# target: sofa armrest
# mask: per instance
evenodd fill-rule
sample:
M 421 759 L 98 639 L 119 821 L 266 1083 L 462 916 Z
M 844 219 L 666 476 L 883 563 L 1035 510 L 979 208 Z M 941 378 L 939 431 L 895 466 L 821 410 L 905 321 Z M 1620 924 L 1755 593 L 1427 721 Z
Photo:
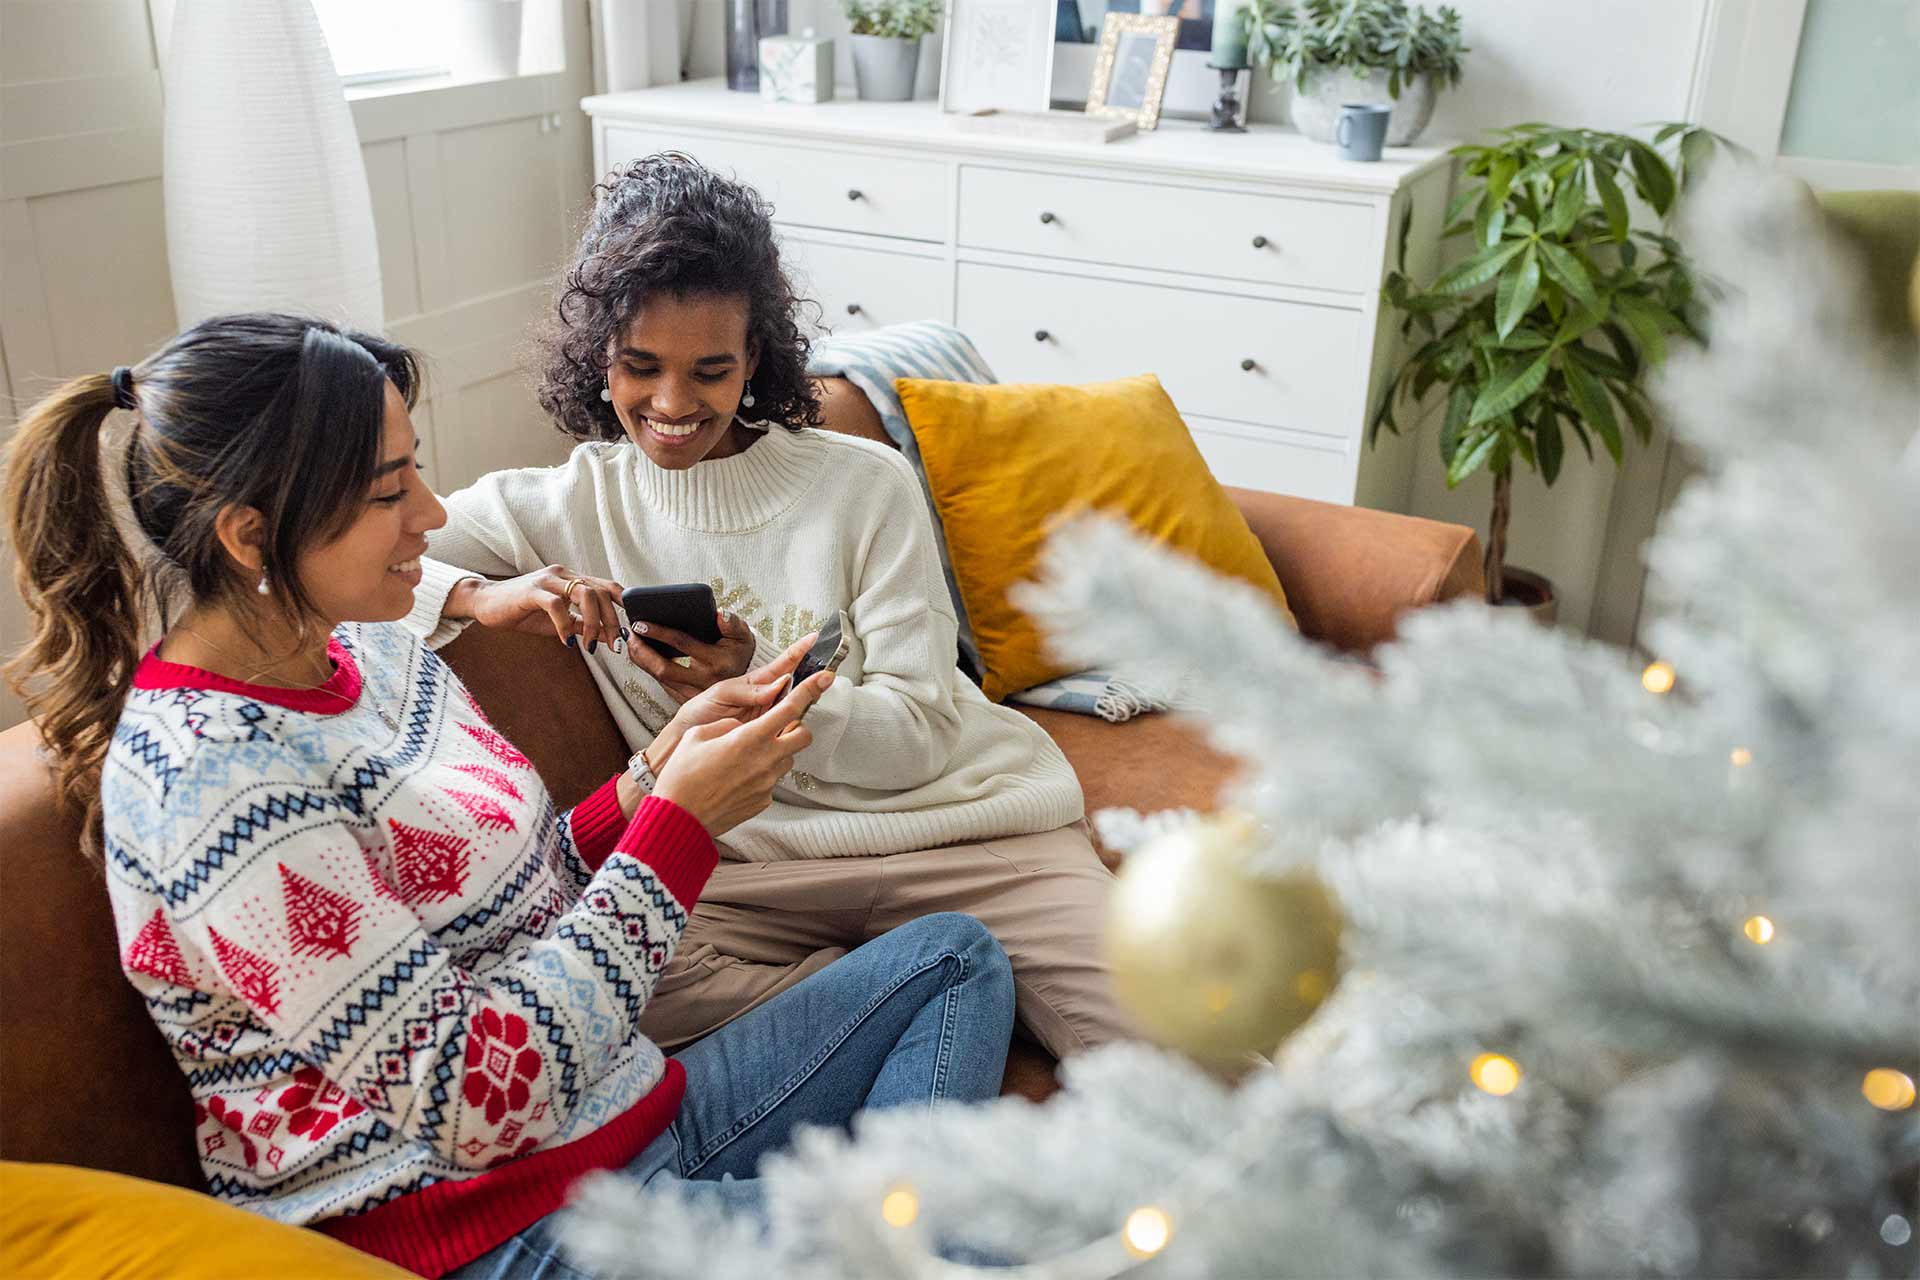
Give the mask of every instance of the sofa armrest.
M 1263 546 L 1279 577 L 1302 634 L 1344 650 L 1363 652 L 1393 637 L 1398 616 L 1407 610 L 1484 592 L 1480 545 L 1472 528 L 1428 519 L 1232 487 L 1227 490 Z

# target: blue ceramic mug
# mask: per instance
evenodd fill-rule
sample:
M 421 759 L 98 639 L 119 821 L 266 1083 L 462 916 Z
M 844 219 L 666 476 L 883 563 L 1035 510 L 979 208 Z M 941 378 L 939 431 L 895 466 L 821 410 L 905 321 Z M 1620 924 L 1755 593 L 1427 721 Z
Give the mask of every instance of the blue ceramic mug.
M 1379 161 L 1381 156 L 1392 107 L 1385 104 L 1343 104 L 1336 128 L 1335 139 L 1344 159 L 1358 161 Z

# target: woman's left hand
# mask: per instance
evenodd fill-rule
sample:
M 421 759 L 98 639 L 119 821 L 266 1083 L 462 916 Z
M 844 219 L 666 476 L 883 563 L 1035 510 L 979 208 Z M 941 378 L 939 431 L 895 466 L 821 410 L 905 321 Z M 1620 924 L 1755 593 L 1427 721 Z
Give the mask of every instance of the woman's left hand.
M 658 754 L 650 750 L 649 758 L 656 771 L 664 766 L 682 734 L 697 725 L 733 720 L 743 723 L 753 720 L 776 703 L 787 688 L 792 673 L 817 637 L 810 635 L 796 642 L 773 661 L 748 673 L 719 680 L 687 699 L 657 737 Z M 685 670 L 667 663 L 672 670 Z
M 709 645 L 675 629 L 635 617 L 627 651 L 630 660 L 654 678 L 675 700 L 684 704 L 723 681 L 745 677 L 756 649 L 756 638 L 750 626 L 736 614 L 723 610 L 716 613 L 721 639 Z M 688 659 L 684 665 L 660 654 L 641 639 L 644 635 L 678 648 Z M 785 656 L 761 669 L 762 673 L 773 670 L 785 661 Z M 789 664 L 779 675 L 792 670 Z

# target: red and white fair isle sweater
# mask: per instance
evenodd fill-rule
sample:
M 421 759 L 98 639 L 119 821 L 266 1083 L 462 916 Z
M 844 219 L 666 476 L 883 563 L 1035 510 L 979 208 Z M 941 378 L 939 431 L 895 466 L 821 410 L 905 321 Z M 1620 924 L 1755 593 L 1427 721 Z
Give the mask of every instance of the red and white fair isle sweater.
M 627 1163 L 673 1120 L 685 1077 L 634 1025 L 718 856 L 708 833 L 677 805 L 650 797 L 626 823 L 611 782 L 562 815 L 525 757 L 493 729 L 450 669 L 396 624 L 347 624 L 334 632 L 334 678 L 317 690 L 258 688 L 147 656 L 119 722 L 103 776 L 106 868 L 125 970 L 170 1044 L 193 1093 L 203 1171 L 216 1196 L 287 1223 L 307 1224 L 421 1274 L 436 1275 L 470 1261 L 559 1207 L 575 1176 Z

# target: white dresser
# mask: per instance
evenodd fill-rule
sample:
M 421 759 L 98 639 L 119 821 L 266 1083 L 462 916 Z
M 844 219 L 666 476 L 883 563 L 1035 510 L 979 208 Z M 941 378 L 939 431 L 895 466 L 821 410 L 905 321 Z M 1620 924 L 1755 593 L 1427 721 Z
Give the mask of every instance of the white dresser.
M 1256 127 L 1246 135 L 1221 135 L 1181 121 L 1106 146 L 1003 138 L 970 132 L 931 103 L 771 104 L 705 81 L 587 98 L 598 172 L 657 150 L 681 150 L 756 187 L 770 199 L 797 285 L 821 306 L 820 325 L 842 333 L 914 319 L 944 319 L 968 333 L 1001 381 L 1081 383 L 1151 372 L 1160 376 L 1217 476 L 1229 484 L 1395 509 L 1405 505 L 1411 456 L 1404 440 L 1364 446 L 1369 407 L 1397 348 L 1397 324 L 1381 311 L 1379 282 L 1404 245 L 1409 268 L 1430 272 L 1451 172 L 1443 149 L 1392 149 L 1382 163 L 1352 163 L 1284 128 Z

